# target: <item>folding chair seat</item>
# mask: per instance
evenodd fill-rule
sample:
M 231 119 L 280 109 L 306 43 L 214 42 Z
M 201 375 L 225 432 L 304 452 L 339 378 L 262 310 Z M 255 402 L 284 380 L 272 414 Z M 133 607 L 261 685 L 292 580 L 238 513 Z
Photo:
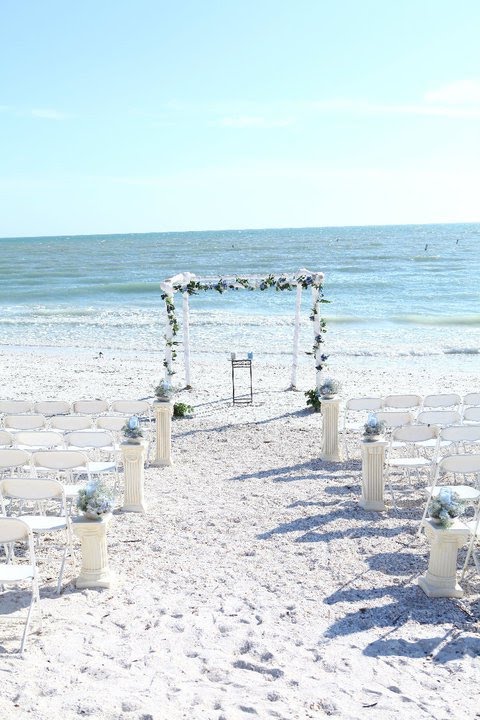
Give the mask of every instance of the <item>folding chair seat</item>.
M 92 416 L 70 415 L 59 415 L 51 417 L 50 422 L 50 428 L 63 432 L 68 432 L 92 429 L 94 424 Z
M 34 452 L 32 458 L 33 467 L 38 477 L 47 476 L 52 476 L 62 482 L 64 487 L 67 500 L 71 503 L 77 498 L 78 492 L 90 479 L 90 475 L 88 467 L 88 458 L 83 452 L 68 450 L 47 450 Z M 85 482 L 78 482 L 78 478 L 85 475 L 87 479 Z
M 56 400 L 48 400 L 46 401 L 39 401 L 34 403 L 34 410 L 36 413 L 40 413 L 48 417 L 55 415 L 59 415 L 71 413 L 71 405 L 69 402 Z
M 64 441 L 63 437 L 60 433 L 49 431 L 40 430 L 38 431 L 20 431 L 15 434 L 15 447 L 33 452 L 37 450 L 45 449 L 60 448 L 64 448 Z
M 368 413 L 377 411 L 383 408 L 383 399 L 379 397 L 365 397 L 363 398 L 352 398 L 346 401 L 343 416 L 342 430 L 344 451 L 345 457 L 349 459 L 348 446 L 348 430 L 361 432 L 366 421 Z
M 46 427 L 46 417 L 42 414 L 32 414 L 30 415 L 11 415 L 5 416 L 3 420 L 5 429 L 13 431 L 26 430 L 38 430 Z
M 447 488 L 457 493 L 462 501 L 467 504 L 475 504 L 480 498 L 480 454 L 472 454 L 463 454 L 449 455 L 442 458 L 437 462 L 431 486 L 425 488 L 428 497 L 419 527 L 418 534 L 422 531 L 427 514 L 431 499 L 438 496 L 442 489 Z M 453 476 L 454 483 L 449 485 L 439 484 L 439 480 L 444 479 L 445 475 L 449 475 Z M 458 475 L 462 478 L 463 482 L 461 484 L 457 482 Z M 469 483 L 469 478 L 472 478 Z
M 32 611 L 35 604 L 38 606 L 40 618 L 40 631 L 42 624 L 42 616 L 41 612 L 35 553 L 32 533 L 27 523 L 20 519 L 9 517 L 0 517 L 0 545 L 6 546 L 8 550 L 6 562 L 0 563 L 0 590 L 8 585 L 21 586 L 28 581 L 31 588 L 31 596 L 20 647 L 20 655 L 24 652 L 31 619 Z M 20 563 L 15 556 L 14 549 L 14 544 L 19 542 L 26 543 L 28 548 L 27 563 Z
M 459 410 L 462 404 L 462 400 L 459 394 L 453 393 L 441 393 L 437 394 L 432 394 L 424 397 L 422 405 L 422 410 L 432 409 L 455 409 Z
M 57 593 L 60 593 L 66 559 L 68 550 L 73 557 L 73 547 L 70 520 L 67 513 L 65 492 L 61 483 L 55 480 L 34 478 L 8 478 L 0 481 L 0 500 L 3 512 L 5 515 L 5 499 L 10 500 L 9 514 L 14 514 L 14 508 L 17 500 L 21 508 L 18 514 L 21 520 L 26 523 L 34 535 L 42 535 L 61 531 L 65 532 L 64 550 L 61 562 L 57 585 Z M 37 512 L 32 514 L 25 512 L 25 504 L 36 506 Z M 38 512 L 38 507 L 43 508 L 44 512 Z
M 389 448 L 387 448 L 387 454 L 385 464 L 386 481 L 389 488 L 394 506 L 396 508 L 395 498 L 391 478 L 391 470 L 402 470 L 410 478 L 413 469 L 419 478 L 419 471 L 426 471 L 431 479 L 434 465 L 434 460 L 420 455 L 417 447 L 419 444 L 429 440 L 436 440 L 437 434 L 437 427 L 418 425 L 407 425 L 393 429 Z M 397 456 L 393 456 L 394 443 L 400 443 L 399 447 L 401 454 Z
M 108 412 L 109 408 L 109 404 L 107 400 L 93 399 L 91 400 L 78 400 L 73 403 L 73 412 L 79 414 L 83 414 L 87 415 L 98 416 Z

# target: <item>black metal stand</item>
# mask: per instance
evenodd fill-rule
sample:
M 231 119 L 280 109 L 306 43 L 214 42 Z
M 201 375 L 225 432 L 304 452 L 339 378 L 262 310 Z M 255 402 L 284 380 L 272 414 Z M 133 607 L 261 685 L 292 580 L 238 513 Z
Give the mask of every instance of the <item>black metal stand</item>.
M 234 405 L 248 405 L 253 404 L 253 394 L 252 371 L 252 360 L 248 359 L 231 359 L 232 369 L 232 389 L 233 395 L 232 399 Z M 246 395 L 245 394 L 241 395 L 236 394 L 235 379 L 235 372 L 240 368 L 245 368 L 249 370 L 250 388 L 250 393 Z

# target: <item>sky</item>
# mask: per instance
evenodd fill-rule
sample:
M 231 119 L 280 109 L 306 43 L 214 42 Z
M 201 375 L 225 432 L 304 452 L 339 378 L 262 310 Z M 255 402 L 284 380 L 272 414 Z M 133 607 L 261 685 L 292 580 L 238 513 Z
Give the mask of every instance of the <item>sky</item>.
M 480 3 L 476 0 L 181 0 L 83 0 L 77 4 L 66 0 L 3 0 L 0 4 L 0 237 L 228 229 L 459 222 L 480 222 L 480 43 Z

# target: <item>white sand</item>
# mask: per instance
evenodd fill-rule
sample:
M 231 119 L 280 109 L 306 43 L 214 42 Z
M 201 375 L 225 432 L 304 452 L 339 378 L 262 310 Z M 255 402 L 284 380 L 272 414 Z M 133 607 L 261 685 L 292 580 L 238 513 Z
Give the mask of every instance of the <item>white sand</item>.
M 284 392 L 290 375 L 286 368 L 255 364 L 255 406 L 232 408 L 229 362 L 222 360 L 215 366 L 205 360 L 194 365 L 195 390 L 179 395 L 197 408 L 193 419 L 173 422 L 173 467 L 145 470 L 147 516 L 116 513 L 109 531 L 109 556 L 117 583 L 109 590 L 75 590 L 78 565 L 67 567 L 63 594 L 54 595 L 56 565 L 40 554 L 44 634 L 31 634 L 24 660 L 12 655 L 22 630 L 18 621 L 12 633 L 6 626 L 22 597 L 18 592 L 0 596 L 0 718 L 74 718 L 86 716 L 107 720 L 281 718 L 450 718 L 479 718 L 478 681 L 480 579 L 472 579 L 462 600 L 428 599 L 415 582 L 427 567 L 428 545 L 413 538 L 423 508 L 420 489 L 401 496 L 399 513 L 365 513 L 359 506 L 360 463 L 327 464 L 319 461 L 320 416 L 306 411 L 303 392 Z M 4 398 L 75 399 L 82 397 L 148 397 L 161 374 L 159 358 L 74 357 L 3 352 L 0 356 Z M 343 397 L 398 391 L 479 390 L 476 377 L 459 371 L 452 377 L 407 361 L 398 373 L 338 366 L 334 374 L 344 383 Z M 311 371 L 303 367 L 302 391 L 313 385 Z

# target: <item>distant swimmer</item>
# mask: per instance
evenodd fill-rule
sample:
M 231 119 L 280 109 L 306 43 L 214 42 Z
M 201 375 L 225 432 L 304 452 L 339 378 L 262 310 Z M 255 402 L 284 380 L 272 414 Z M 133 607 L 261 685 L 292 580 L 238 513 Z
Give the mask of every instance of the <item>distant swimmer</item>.
M 458 245 L 459 241 L 459 239 L 456 240 L 456 245 Z
M 428 248 L 428 242 L 425 246 L 424 251 L 426 252 Z

